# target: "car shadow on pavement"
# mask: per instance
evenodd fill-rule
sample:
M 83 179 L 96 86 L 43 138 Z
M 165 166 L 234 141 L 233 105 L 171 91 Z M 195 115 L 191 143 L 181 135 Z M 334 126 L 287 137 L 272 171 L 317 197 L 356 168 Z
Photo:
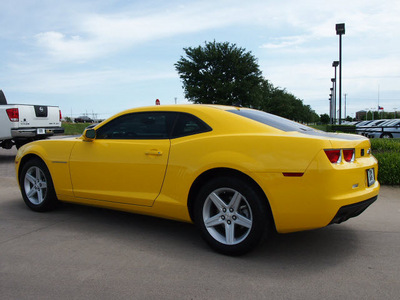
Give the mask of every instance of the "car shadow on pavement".
M 0 155 L 0 163 L 9 163 L 14 161 L 15 159 L 15 155 L 11 154 L 4 154 Z
M 153 252 L 154 255 L 169 255 L 173 257 L 179 255 L 180 259 L 186 259 L 192 263 L 193 257 L 208 260 L 212 257 L 214 262 L 232 261 L 257 264 L 262 264 L 275 267 L 283 264 L 291 266 L 302 266 L 303 270 L 313 272 L 319 269 L 326 269 L 347 260 L 357 248 L 359 241 L 356 232 L 346 225 L 333 225 L 322 229 L 288 234 L 274 234 L 251 253 L 240 257 L 231 257 L 218 254 L 209 248 L 202 240 L 199 233 L 193 224 L 179 222 L 152 217 L 72 204 L 63 203 L 56 213 L 62 215 L 68 215 L 71 222 L 76 224 L 75 230 L 94 231 L 97 235 L 104 232 L 108 238 L 112 238 L 114 243 L 122 243 L 131 247 L 140 247 L 144 251 Z M 81 221 L 85 223 L 80 225 Z
M 52 246 L 61 251 L 65 251 L 65 245 L 68 245 L 68 251 L 82 251 L 80 249 L 95 253 L 101 251 L 105 258 L 109 255 L 115 256 L 128 254 L 132 259 L 143 256 L 150 257 L 161 257 L 170 263 L 178 261 L 189 266 L 201 269 L 213 269 L 218 268 L 225 272 L 237 272 L 243 270 L 251 275 L 261 271 L 273 274 L 279 272 L 280 276 L 298 276 L 299 269 L 304 274 L 312 273 L 328 269 L 352 259 L 354 253 L 360 246 L 359 232 L 353 230 L 347 225 L 335 225 L 317 230 L 287 234 L 275 234 L 250 253 L 239 257 L 230 257 L 219 254 L 210 249 L 202 239 L 195 226 L 191 224 L 167 220 L 153 217 L 67 203 L 63 203 L 56 210 L 46 213 L 36 213 L 29 210 L 23 203 L 16 193 L 12 200 L 1 203 L 1 215 L 6 215 L 11 221 L 10 228 L 19 228 L 17 235 L 24 236 L 33 232 L 35 239 L 40 236 L 47 241 L 51 241 Z M 13 234 L 8 239 L 18 238 Z

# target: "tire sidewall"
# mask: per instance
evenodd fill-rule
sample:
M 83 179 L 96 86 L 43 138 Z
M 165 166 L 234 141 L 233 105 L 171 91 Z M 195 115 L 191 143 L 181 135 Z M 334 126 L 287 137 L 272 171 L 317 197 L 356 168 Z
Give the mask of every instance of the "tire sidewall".
M 58 200 L 57 200 L 53 184 L 50 173 L 46 165 L 42 160 L 36 158 L 30 160 L 23 166 L 19 180 L 20 187 L 22 196 L 25 203 L 29 208 L 35 211 L 42 212 L 51 210 L 55 208 L 57 204 Z M 47 186 L 47 190 L 46 195 L 43 201 L 39 204 L 35 204 L 31 202 L 28 198 L 26 194 L 25 187 L 25 179 L 27 171 L 32 167 L 38 167 L 43 173 L 46 179 Z
M 270 223 L 271 221 L 268 212 L 268 207 L 266 198 L 261 195 L 254 186 L 241 179 L 233 177 L 218 177 L 213 179 L 212 179 L 201 188 L 196 198 L 194 209 L 194 219 L 196 225 L 200 231 L 202 237 L 213 249 L 220 253 L 230 255 L 242 255 L 254 249 L 259 244 L 270 227 Z M 237 191 L 245 197 L 251 209 L 253 220 L 252 227 L 247 237 L 240 243 L 233 245 L 228 245 L 221 243 L 214 239 L 208 231 L 204 223 L 203 216 L 203 210 L 204 204 L 210 193 L 220 188 L 229 188 Z

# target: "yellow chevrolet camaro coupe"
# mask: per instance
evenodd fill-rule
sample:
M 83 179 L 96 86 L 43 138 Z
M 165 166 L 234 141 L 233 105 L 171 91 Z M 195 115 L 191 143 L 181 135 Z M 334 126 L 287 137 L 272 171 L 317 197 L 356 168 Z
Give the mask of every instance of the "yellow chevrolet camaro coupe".
M 237 255 L 250 251 L 273 230 L 283 233 L 319 228 L 335 223 L 339 223 L 358 215 L 377 199 L 380 186 L 377 180 L 377 160 L 372 156 L 369 139 L 357 135 L 326 133 L 277 116 L 253 109 L 226 106 L 192 105 L 159 106 L 131 109 L 118 114 L 92 128 L 88 128 L 81 137 L 31 142 L 20 148 L 16 157 L 16 172 L 23 198 L 27 206 L 35 211 L 46 211 L 54 208 L 59 201 L 89 205 L 195 223 L 204 239 L 213 249 L 224 254 Z

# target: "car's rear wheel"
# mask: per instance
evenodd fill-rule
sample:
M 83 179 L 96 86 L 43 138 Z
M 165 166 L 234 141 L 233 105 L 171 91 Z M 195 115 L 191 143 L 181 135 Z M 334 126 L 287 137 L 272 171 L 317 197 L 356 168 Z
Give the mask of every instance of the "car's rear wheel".
M 23 167 L 21 172 L 20 181 L 21 192 L 25 203 L 32 210 L 41 212 L 50 210 L 54 209 L 58 201 L 55 192 L 51 176 L 45 163 L 39 159 L 35 158 L 27 162 Z
M 255 187 L 244 180 L 237 178 L 219 177 L 211 180 L 202 187 L 198 195 L 195 205 L 195 222 L 201 232 L 202 236 L 209 245 L 215 250 L 221 253 L 231 255 L 240 255 L 249 252 L 259 244 L 263 237 L 270 227 L 271 218 L 268 209 L 267 200 L 259 193 Z
M 381 135 L 381 138 L 393 138 L 391 134 L 389 133 L 385 133 Z

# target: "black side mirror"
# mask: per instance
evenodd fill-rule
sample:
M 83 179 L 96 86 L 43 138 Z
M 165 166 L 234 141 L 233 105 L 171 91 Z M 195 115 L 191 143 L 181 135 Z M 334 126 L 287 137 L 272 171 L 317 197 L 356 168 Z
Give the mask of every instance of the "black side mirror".
M 94 140 L 96 137 L 96 130 L 91 128 L 85 131 L 84 136 L 85 140 L 90 141 Z

